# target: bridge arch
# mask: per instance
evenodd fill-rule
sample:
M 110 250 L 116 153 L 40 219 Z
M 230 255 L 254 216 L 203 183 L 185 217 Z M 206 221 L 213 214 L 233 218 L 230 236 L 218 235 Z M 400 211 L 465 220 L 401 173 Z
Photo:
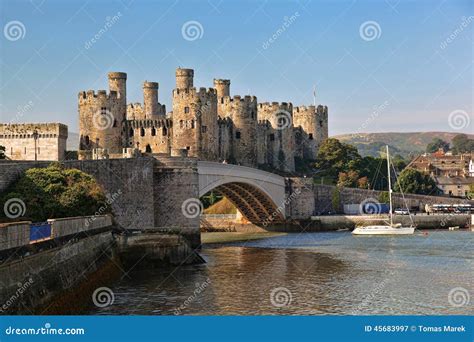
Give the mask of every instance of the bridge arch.
M 242 214 L 247 220 L 257 225 L 281 222 L 285 221 L 285 182 L 284 178 L 275 174 L 252 168 L 229 164 L 223 164 L 214 162 L 198 161 L 199 187 L 199 195 L 200 197 L 212 190 L 219 192 L 229 200 Z

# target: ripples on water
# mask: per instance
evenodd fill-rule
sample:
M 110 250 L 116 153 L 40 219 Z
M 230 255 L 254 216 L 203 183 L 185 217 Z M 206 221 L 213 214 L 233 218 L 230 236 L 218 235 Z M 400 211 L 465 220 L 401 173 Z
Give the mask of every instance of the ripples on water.
M 358 315 L 385 314 L 389 315 L 412 314 L 440 315 L 445 314 L 473 314 L 472 300 L 459 308 L 449 304 L 448 295 L 451 289 L 462 286 L 474 297 L 473 254 L 474 233 L 438 231 L 423 235 L 403 237 L 354 237 L 348 232 L 291 234 L 260 240 L 219 245 L 207 245 L 201 253 L 207 261 L 206 265 L 183 266 L 178 269 L 158 269 L 133 273 L 113 286 L 115 301 L 113 305 L 105 308 L 95 308 L 90 314 L 111 314 L 172 315 L 176 313 L 191 315 L 273 315 L 287 314 L 298 315 L 339 314 Z M 291 296 L 289 305 L 274 307 L 270 298 L 273 289 L 284 286 L 290 292 L 282 299 L 286 304 Z

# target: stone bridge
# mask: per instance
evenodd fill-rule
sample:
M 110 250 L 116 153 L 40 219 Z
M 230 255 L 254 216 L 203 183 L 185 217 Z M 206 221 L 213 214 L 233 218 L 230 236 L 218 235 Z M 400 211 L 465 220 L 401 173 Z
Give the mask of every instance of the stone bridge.
M 278 175 L 253 168 L 235 165 L 203 161 L 198 161 L 197 166 L 199 177 L 199 198 L 212 190 L 218 192 L 229 199 L 247 220 L 255 224 L 260 224 L 270 221 L 274 223 L 285 221 L 285 179 Z

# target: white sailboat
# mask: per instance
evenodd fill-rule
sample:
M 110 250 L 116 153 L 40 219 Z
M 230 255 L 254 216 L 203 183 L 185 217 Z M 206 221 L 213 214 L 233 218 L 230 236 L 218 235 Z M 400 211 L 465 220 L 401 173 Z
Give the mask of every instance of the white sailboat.
M 400 224 L 394 225 L 393 222 L 392 196 L 391 182 L 390 171 L 390 163 L 389 150 L 387 145 L 386 148 L 387 158 L 388 180 L 388 186 L 389 198 L 390 204 L 389 209 L 390 225 L 375 225 L 360 227 L 355 228 L 352 232 L 352 234 L 357 235 L 409 235 L 414 234 L 415 227 L 412 225 L 409 227 L 404 227 Z M 411 220 L 411 213 L 410 218 Z

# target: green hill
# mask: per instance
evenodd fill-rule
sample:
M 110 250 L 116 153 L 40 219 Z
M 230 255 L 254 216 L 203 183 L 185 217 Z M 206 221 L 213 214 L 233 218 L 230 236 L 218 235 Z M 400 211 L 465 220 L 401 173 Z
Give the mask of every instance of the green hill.
M 351 144 L 357 147 L 361 156 L 372 156 L 376 157 L 380 156 L 381 149 L 385 148 L 385 145 L 389 145 L 392 155 L 399 154 L 405 157 L 425 151 L 427 144 L 431 142 L 434 138 L 439 138 L 448 142 L 451 142 L 452 138 L 461 133 L 443 132 L 416 132 L 404 133 L 391 132 L 387 133 L 362 133 L 338 135 L 332 137 L 343 142 Z M 472 139 L 474 139 L 474 135 L 466 134 Z

